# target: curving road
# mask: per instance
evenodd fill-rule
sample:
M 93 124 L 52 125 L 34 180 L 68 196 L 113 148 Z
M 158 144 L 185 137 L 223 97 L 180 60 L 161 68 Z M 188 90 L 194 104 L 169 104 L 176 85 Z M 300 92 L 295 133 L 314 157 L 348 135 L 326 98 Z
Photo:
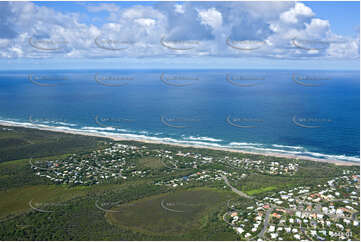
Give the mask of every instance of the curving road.
M 230 187 L 232 191 L 236 193 L 240 196 L 248 199 L 252 199 L 252 197 L 247 195 L 248 194 L 243 193 L 245 192 L 240 191 L 232 186 L 229 182 L 227 177 L 223 175 L 220 175 L 223 179 L 225 181 L 226 185 Z

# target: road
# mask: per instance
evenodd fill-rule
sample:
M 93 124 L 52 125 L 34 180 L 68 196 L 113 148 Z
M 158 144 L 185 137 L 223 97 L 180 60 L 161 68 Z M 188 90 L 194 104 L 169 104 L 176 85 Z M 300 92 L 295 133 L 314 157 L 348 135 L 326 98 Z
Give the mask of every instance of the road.
M 237 193 L 240 196 L 248 199 L 252 199 L 252 197 L 247 195 L 248 194 L 243 193 L 245 192 L 240 191 L 232 186 L 229 182 L 227 177 L 223 175 L 221 175 L 221 176 L 225 182 L 227 186 L 229 186 L 233 192 Z
M 271 208 L 267 210 L 264 221 L 264 225 L 262 229 L 258 235 L 259 238 L 263 239 L 264 235 L 265 232 L 269 224 L 269 217 L 273 209 L 272 206 Z

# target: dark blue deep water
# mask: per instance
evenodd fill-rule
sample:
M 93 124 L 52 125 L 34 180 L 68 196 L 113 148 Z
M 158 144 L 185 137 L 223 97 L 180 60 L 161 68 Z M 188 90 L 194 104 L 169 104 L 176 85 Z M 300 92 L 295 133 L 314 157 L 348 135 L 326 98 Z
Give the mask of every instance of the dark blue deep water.
M 359 162 L 360 152 L 360 72 L 344 71 L 241 70 L 176 70 L 172 71 L 150 70 L 90 71 L 32 71 L 0 72 L 0 119 L 29 125 L 46 125 L 66 129 L 77 129 L 86 131 L 112 134 L 117 133 L 129 138 L 158 140 L 188 144 L 219 146 L 258 152 L 304 155 L 320 158 Z

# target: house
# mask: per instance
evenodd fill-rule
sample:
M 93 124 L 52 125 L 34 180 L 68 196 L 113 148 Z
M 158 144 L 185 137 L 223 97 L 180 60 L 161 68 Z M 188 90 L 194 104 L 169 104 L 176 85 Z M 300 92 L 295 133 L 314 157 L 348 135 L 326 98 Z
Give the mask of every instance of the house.
M 349 225 L 351 221 L 348 219 L 344 218 L 343 221 L 346 225 Z
M 322 207 L 322 212 L 326 214 L 328 213 L 328 208 L 326 207 Z
M 344 229 L 344 226 L 340 224 L 336 223 L 336 227 L 342 230 Z
M 271 225 L 269 228 L 269 232 L 274 232 L 275 230 L 275 226 Z
M 276 213 L 274 213 L 273 212 L 272 217 L 275 217 L 279 219 L 281 218 L 281 215 Z
M 258 221 L 262 220 L 262 216 L 257 216 L 255 219 Z
M 237 233 L 242 234 L 244 231 L 244 229 L 240 227 L 237 227 L 236 229 Z
M 276 239 L 278 237 L 278 233 L 272 233 L 270 234 L 272 239 Z
M 337 215 L 343 215 L 343 210 L 341 209 L 337 209 L 336 212 Z

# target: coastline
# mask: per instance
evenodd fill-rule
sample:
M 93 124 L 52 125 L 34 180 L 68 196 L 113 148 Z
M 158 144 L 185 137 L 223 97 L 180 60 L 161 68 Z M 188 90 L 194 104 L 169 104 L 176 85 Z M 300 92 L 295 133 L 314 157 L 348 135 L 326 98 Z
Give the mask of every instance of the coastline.
M 52 127 L 47 127 L 43 125 L 36 125 L 38 126 L 21 124 L 15 122 L 7 121 L 0 121 L 0 126 L 13 127 L 25 128 L 34 129 L 52 132 L 64 133 L 78 135 L 89 136 L 110 139 L 114 141 L 135 141 L 144 143 L 157 144 L 169 145 L 178 147 L 189 148 L 193 148 L 213 150 L 223 151 L 230 152 L 255 155 L 292 159 L 299 159 L 320 162 L 332 163 L 339 166 L 360 166 L 360 163 L 358 163 L 347 161 L 343 161 L 328 159 L 322 159 L 305 156 L 287 154 L 252 152 L 222 147 L 202 146 L 203 145 L 185 144 L 175 143 L 162 141 L 158 141 L 147 139 L 126 138 L 119 134 L 108 135 L 86 131 L 78 131 L 74 129 L 69 130 Z M 45 127 L 38 127 L 43 126 Z

